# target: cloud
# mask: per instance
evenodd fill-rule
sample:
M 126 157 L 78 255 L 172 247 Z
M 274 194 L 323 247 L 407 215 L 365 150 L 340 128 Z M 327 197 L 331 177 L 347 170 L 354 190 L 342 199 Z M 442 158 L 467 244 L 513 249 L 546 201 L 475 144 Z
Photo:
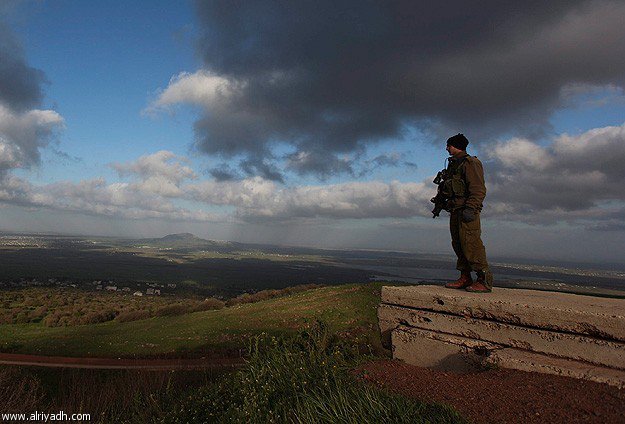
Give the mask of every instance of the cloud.
M 511 220 L 521 220 L 532 223 L 591 220 L 597 223 L 605 220 L 614 221 L 619 215 L 612 210 L 621 211 L 625 198 L 625 171 L 622 165 L 625 161 L 625 124 L 593 129 L 575 136 L 565 134 L 557 137 L 548 145 L 542 146 L 527 139 L 513 139 L 499 143 L 489 150 L 486 172 L 488 195 L 486 202 L 493 213 Z M 625 222 L 621 215 L 618 222 Z
M 145 155 L 130 163 L 116 163 L 111 165 L 121 176 L 130 178 L 128 182 L 114 182 L 108 183 L 102 178 L 98 178 L 76 182 L 63 181 L 39 186 L 34 185 L 9 173 L 0 175 L 0 202 L 34 208 L 42 208 L 130 219 L 139 219 L 156 218 L 174 221 L 220 222 L 227 221 L 228 217 L 203 210 L 192 210 L 175 205 L 177 201 L 189 199 L 184 190 L 184 182 L 198 178 L 195 173 L 189 166 L 183 165 L 187 160 L 168 151 L 160 151 L 150 155 Z M 0 143 L 0 158 L 9 156 L 4 154 Z
M 130 175 L 136 175 L 142 179 L 146 179 L 155 176 L 161 176 L 176 182 L 197 177 L 195 173 L 190 167 L 182 165 L 181 161 L 186 161 L 186 159 L 175 155 L 173 152 L 161 150 L 156 153 L 142 156 L 134 162 L 126 163 L 114 163 L 110 166 L 117 171 L 121 176 Z
M 169 151 L 159 151 L 153 154 L 144 155 L 135 161 L 130 163 L 114 163 L 109 165 L 118 172 L 120 176 L 130 176 L 138 179 L 139 181 L 133 184 L 143 191 L 152 193 L 168 197 L 179 197 L 182 193 L 180 189 L 180 184 L 187 179 L 196 179 L 197 175 L 189 166 L 185 166 L 181 162 L 186 160 Z
M 615 232 L 625 232 L 625 222 L 613 221 L 608 221 L 588 226 L 587 229 L 591 231 L 608 232 L 610 233 Z M 625 213 L 625 211 L 621 212 Z
M 176 221 L 190 221 L 203 222 L 228 221 L 225 217 L 202 210 L 191 210 L 177 206 L 170 200 L 144 184 L 116 183 L 107 184 L 105 180 L 101 178 L 76 182 L 61 182 L 40 186 L 35 186 L 15 176 L 8 175 L 0 178 L 0 202 L 33 208 L 43 208 L 70 212 L 130 219 L 146 219 L 155 218 Z
M 187 191 L 192 198 L 206 203 L 234 206 L 238 217 L 247 221 L 270 220 L 279 221 L 306 218 L 354 219 L 423 216 L 429 214 L 429 199 L 432 195 L 432 190 L 423 183 L 377 182 L 356 182 L 318 186 L 301 186 L 290 188 L 279 188 L 275 183 L 258 177 L 253 177 L 242 181 L 216 182 L 202 182 L 188 186 Z
M 299 174 L 315 173 L 323 178 L 336 173 L 350 173 L 353 167 L 336 161 L 337 155 L 360 152 L 376 142 L 402 136 L 402 128 L 408 124 L 419 125 L 422 129 L 447 134 L 462 131 L 478 142 L 489 142 L 502 133 L 531 138 L 548 130 L 551 113 L 571 100 L 569 87 L 592 86 L 622 88 L 625 74 L 625 63 L 617 58 L 625 57 L 625 3 L 617 1 L 529 1 L 520 8 L 509 2 L 483 1 L 478 5 L 458 0 L 426 4 L 411 1 L 387 2 L 336 1 L 298 2 L 286 7 L 278 1 L 233 2 L 197 0 L 197 8 L 202 36 L 199 45 L 205 69 L 176 76 L 151 106 L 156 109 L 180 103 L 202 105 L 204 114 L 195 124 L 196 144 L 200 151 L 225 157 L 248 156 L 258 163 L 271 158 L 275 146 L 286 143 L 296 149 L 286 168 Z M 328 163 L 315 159 L 327 155 Z
M 236 171 L 232 169 L 229 165 L 225 164 L 221 164 L 221 165 L 208 171 L 208 175 L 209 174 L 218 182 L 234 180 L 238 178 Z
M 43 92 L 41 86 L 45 80 L 43 72 L 28 65 L 25 60 L 24 54 L 18 42 L 10 29 L 3 21 L 2 10 L 0 10 L 0 103 L 11 109 L 21 112 L 38 106 L 43 98 Z
M 258 176 L 200 180 L 185 158 L 168 151 L 159 151 L 131 162 L 111 165 L 126 181 L 108 183 L 102 178 L 78 182 L 63 182 L 36 187 L 8 173 L 0 176 L 0 201 L 30 207 L 41 207 L 92 214 L 136 219 L 145 218 L 206 222 L 272 222 L 276 223 L 352 219 L 395 219 L 394 227 L 401 226 L 402 220 L 414 217 L 430 217 L 430 199 L 436 190 L 429 177 L 421 182 L 412 183 L 371 181 L 334 184 L 287 186 L 275 180 Z M 597 128 L 575 135 L 563 134 L 546 143 L 540 144 L 528 138 L 513 138 L 485 146 L 483 159 L 485 167 L 488 192 L 484 212 L 490 219 L 539 225 L 565 222 L 598 231 L 621 228 L 625 223 L 625 173 L 621 165 L 625 162 L 625 123 L 620 126 Z M 401 155 L 375 156 L 370 162 L 390 167 L 401 160 Z M 0 156 L 13 166 L 16 153 L 11 150 L 12 145 L 0 143 Z M 180 207 L 181 202 L 200 206 L 195 210 Z M 230 176 L 231 169 L 224 167 L 223 172 Z M 212 210 L 222 210 L 219 215 Z
M 353 160 L 345 156 L 340 157 L 334 154 L 318 150 L 314 151 L 307 151 L 301 150 L 287 156 L 286 169 L 293 171 L 299 175 L 318 175 L 321 179 L 325 179 L 334 175 L 345 173 L 354 176 L 353 164 Z
M 24 54 L 18 42 L 10 29 L 4 21 L 4 13 L 12 8 L 14 2 L 5 2 L 0 9 L 0 177 L 4 177 L 7 171 L 14 168 L 27 168 L 38 165 L 40 161 L 40 149 L 48 144 L 54 135 L 63 125 L 63 118 L 55 111 L 38 109 L 43 98 L 42 84 L 46 81 L 43 72 L 29 66 L 26 62 Z
M 249 176 L 257 175 L 265 179 L 273 181 L 284 182 L 284 178 L 280 171 L 272 164 L 260 157 L 256 156 L 253 156 L 245 160 L 241 161 L 240 165 L 242 170 Z
M 64 120 L 57 112 L 50 110 L 41 110 L 35 109 L 22 112 L 18 112 L 0 104 L 0 171 L 5 171 L 10 168 L 26 168 L 40 163 L 40 148 L 45 147 L 58 129 L 62 128 Z
M 193 74 L 183 72 L 171 78 L 168 87 L 158 95 L 157 99 L 152 102 L 144 111 L 149 114 L 158 112 L 163 110 L 167 111 L 177 104 L 185 103 L 189 103 L 203 106 L 209 110 L 217 106 L 231 95 L 232 89 L 227 79 L 212 74 L 206 71 L 199 71 Z

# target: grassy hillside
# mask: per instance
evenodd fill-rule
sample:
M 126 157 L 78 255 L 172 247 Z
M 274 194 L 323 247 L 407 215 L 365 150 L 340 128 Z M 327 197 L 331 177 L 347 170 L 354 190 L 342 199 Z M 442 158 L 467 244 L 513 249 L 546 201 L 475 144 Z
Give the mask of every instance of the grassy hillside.
M 370 344 L 375 349 L 379 347 L 376 313 L 381 282 L 362 285 L 345 285 L 320 288 L 284 297 L 248 304 L 244 304 L 213 311 L 199 312 L 176 316 L 165 316 L 130 322 L 111 321 L 106 323 L 63 327 L 47 327 L 41 323 L 13 324 L 0 325 L 0 351 L 5 352 L 65 356 L 127 357 L 201 356 L 215 351 L 234 350 L 244 347 L 247 339 L 251 336 L 262 333 L 277 335 L 294 333 L 317 319 L 330 323 L 330 331 L 337 332 L 362 344 Z
M 0 367 L 0 383 L 13 390 L 0 393 L 0 410 L 7 412 L 34 410 L 45 412 L 89 413 L 91 423 L 146 423 L 178 424 L 195 422 L 236 423 L 366 423 L 389 422 L 396 423 L 467 424 L 463 418 L 446 406 L 420 402 L 390 393 L 367 382 L 363 375 L 354 372 L 354 367 L 372 356 L 359 354 L 359 349 L 344 338 L 330 332 L 328 326 L 322 322 L 316 322 L 294 335 L 280 336 L 259 335 L 248 339 L 247 362 L 235 372 L 179 371 L 139 371 L 117 370 L 49 369 L 34 367 Z

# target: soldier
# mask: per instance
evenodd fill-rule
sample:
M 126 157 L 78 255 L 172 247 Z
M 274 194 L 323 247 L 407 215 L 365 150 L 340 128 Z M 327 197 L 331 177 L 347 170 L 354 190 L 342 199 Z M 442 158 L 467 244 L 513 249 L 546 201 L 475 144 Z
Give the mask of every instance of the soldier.
M 477 157 L 468 155 L 465 149 L 469 143 L 464 134 L 458 134 L 448 139 L 446 149 L 450 155 L 447 171 L 448 178 L 444 182 L 443 190 L 447 195 L 447 209 L 450 213 L 450 229 L 453 249 L 457 256 L 457 263 L 456 267 L 461 273 L 460 277 L 454 282 L 447 283 L 445 287 L 483 293 L 492 291 L 493 276 L 488 267 L 485 250 L 481 237 L 480 213 L 486 193 L 482 163 Z M 472 280 L 471 271 L 476 271 L 477 280 Z

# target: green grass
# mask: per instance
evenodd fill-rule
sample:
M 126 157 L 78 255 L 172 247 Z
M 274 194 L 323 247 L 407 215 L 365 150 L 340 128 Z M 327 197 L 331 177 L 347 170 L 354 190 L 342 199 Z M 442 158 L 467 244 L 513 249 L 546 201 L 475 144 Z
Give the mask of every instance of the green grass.
M 347 285 L 327 287 L 251 304 L 245 304 L 214 311 L 199 312 L 177 316 L 156 317 L 144 320 L 122 323 L 113 321 L 100 324 L 66 327 L 46 327 L 40 323 L 0 325 L 0 350 L 6 352 L 62 356 L 127 357 L 201 356 L 208 351 L 243 348 L 250 337 L 263 332 L 273 335 L 292 334 L 303 328 L 306 324 L 318 319 L 330 323 L 330 330 L 355 339 L 359 342 L 372 344 L 375 350 L 378 345 L 376 310 L 379 301 L 379 292 L 382 282 L 363 285 Z
M 364 382 L 355 375 L 354 366 L 370 359 L 370 355 L 363 355 L 352 342 L 331 332 L 327 324 L 315 320 L 293 335 L 273 336 L 261 333 L 247 340 L 248 357 L 244 366 L 235 372 L 187 371 L 152 371 L 57 369 L 30 367 L 0 366 L 0 385 L 12 389 L 0 392 L 0 412 L 40 411 L 45 412 L 89 413 L 93 423 L 220 423 L 383 423 L 466 423 L 455 411 L 445 406 L 420 402 L 397 395 Z
M 462 423 L 466 422 L 455 412 L 446 406 L 419 402 L 398 396 L 356 380 L 350 371 L 353 365 L 364 358 L 354 348 L 331 333 L 323 323 L 317 322 L 295 336 L 289 338 L 261 336 L 252 339 L 249 347 L 250 356 L 246 366 L 241 370 L 224 378 L 217 384 L 211 384 L 180 397 L 157 422 L 172 424 L 198 422 L 249 423 L 406 423 Z

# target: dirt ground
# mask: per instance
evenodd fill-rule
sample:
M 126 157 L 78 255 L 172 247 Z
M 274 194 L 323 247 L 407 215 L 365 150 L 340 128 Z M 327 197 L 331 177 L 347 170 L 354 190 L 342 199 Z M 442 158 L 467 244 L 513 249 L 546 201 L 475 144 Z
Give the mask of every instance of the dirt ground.
M 242 358 L 238 357 L 214 357 L 191 359 L 130 359 L 59 357 L 4 353 L 0 353 L 0 365 L 39 366 L 58 368 L 107 369 L 132 369 L 155 370 L 190 369 L 209 369 L 214 368 L 218 369 L 231 368 L 235 368 L 241 366 L 243 362 Z
M 359 378 L 412 398 L 427 401 L 433 401 L 450 405 L 473 423 L 583 423 L 620 424 L 625 423 L 625 390 L 603 384 L 546 374 L 534 373 L 505 369 L 496 369 L 466 374 L 438 371 L 409 365 L 402 362 L 389 360 L 371 362 L 360 367 L 356 372 Z

